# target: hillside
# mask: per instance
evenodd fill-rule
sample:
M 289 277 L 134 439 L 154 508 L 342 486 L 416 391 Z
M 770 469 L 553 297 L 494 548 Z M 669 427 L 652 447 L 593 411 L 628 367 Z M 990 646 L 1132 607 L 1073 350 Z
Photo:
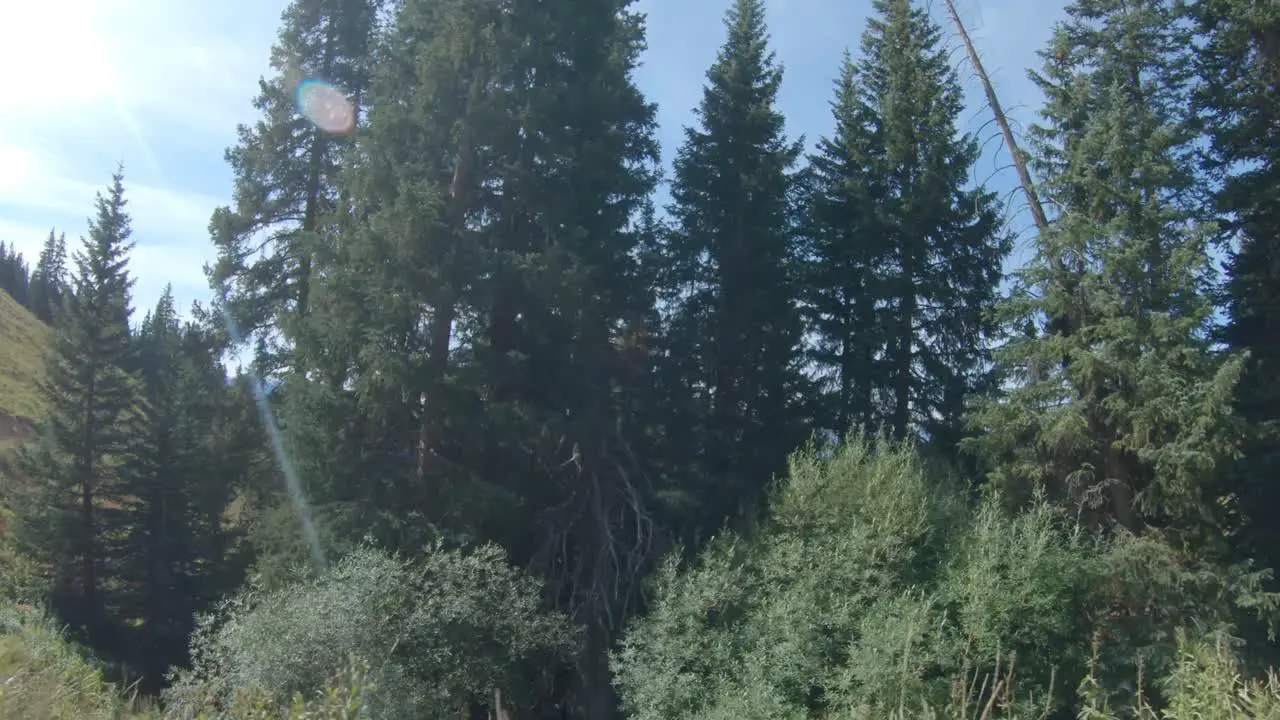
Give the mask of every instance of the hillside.
M 43 355 L 50 339 L 50 330 L 38 318 L 16 302 L 8 293 L 0 289 L 0 411 L 12 416 L 34 418 L 42 414 L 37 389 L 38 383 L 43 374 Z

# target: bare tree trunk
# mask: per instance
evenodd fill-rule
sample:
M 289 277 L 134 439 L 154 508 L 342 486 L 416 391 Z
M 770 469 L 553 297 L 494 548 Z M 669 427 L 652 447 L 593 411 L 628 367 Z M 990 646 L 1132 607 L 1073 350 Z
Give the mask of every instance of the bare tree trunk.
M 1048 228 L 1047 218 L 1032 179 L 1024 156 L 1014 136 L 1005 113 L 969 35 L 958 14 L 954 0 L 944 0 L 949 14 L 964 44 L 968 56 L 983 87 L 988 104 L 1001 131 L 1018 173 L 1022 188 L 1032 213 L 1033 219 L 1040 233 L 1045 233 Z
M 502 703 L 500 689 L 494 688 L 494 695 L 493 710 L 490 716 L 491 720 L 512 720 L 512 716 L 505 708 Z
M 1027 164 L 1026 158 L 1017 142 L 1005 113 L 971 39 L 957 11 L 955 0 L 943 0 L 950 16 L 965 47 L 968 56 L 983 87 L 988 104 L 999 127 L 1018 174 L 1021 186 L 1039 233 L 1043 237 L 1048 231 L 1048 221 Z M 1072 335 L 1083 323 L 1078 313 L 1066 312 L 1058 316 L 1049 318 L 1049 333 L 1058 332 L 1064 337 Z M 1053 273 L 1065 283 L 1065 290 L 1069 295 L 1075 290 L 1060 256 L 1050 253 L 1049 260 Z M 1069 357 L 1064 354 L 1062 361 L 1064 367 L 1070 363 Z

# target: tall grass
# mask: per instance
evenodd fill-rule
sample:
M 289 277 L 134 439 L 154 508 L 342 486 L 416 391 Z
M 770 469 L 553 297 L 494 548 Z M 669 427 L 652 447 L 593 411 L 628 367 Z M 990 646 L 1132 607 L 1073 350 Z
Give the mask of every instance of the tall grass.
M 49 618 L 36 609 L 5 603 L 0 609 L 0 720 L 121 719 L 142 720 L 161 717 L 155 708 L 126 689 L 118 688 L 104 679 L 101 666 L 85 651 L 69 641 Z

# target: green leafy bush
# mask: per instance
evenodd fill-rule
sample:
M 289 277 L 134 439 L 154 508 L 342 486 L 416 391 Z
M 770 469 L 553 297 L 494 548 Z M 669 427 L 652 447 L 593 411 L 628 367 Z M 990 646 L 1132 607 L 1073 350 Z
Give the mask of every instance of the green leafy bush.
M 369 664 L 373 690 L 367 698 L 371 718 L 452 718 L 464 715 L 470 705 L 498 688 L 518 706 L 521 691 L 529 687 L 529 671 L 539 663 L 562 658 L 572 651 L 574 638 L 563 618 L 540 612 L 538 583 L 509 566 L 501 550 L 491 545 L 464 552 L 435 548 L 420 562 L 408 562 L 363 545 L 321 576 L 272 591 L 248 590 L 227 604 L 221 612 L 203 620 L 193 642 L 193 670 L 179 673 L 165 698 L 175 717 L 191 718 L 207 707 L 229 708 L 237 692 L 270 697 L 283 706 L 296 694 L 313 696 L 350 657 Z
M 1178 691 L 1162 679 L 1176 676 L 1184 657 L 1177 629 L 1192 628 L 1199 637 L 1229 632 L 1241 612 L 1272 612 L 1275 598 L 1262 590 L 1263 576 L 1241 567 L 1222 567 L 1176 549 L 1157 535 L 1103 538 L 1043 502 L 1013 516 L 994 495 L 972 506 L 956 485 L 925 466 L 909 448 L 854 440 L 828 458 L 802 452 L 776 496 L 770 520 L 752 537 L 723 536 L 687 567 L 672 558 L 657 575 L 651 614 L 634 622 L 612 662 L 626 711 L 635 720 L 677 720 L 681 718 L 974 717 L 1055 717 L 1091 706 L 1124 708 L 1115 717 L 1135 717 L 1142 707 L 1172 703 Z M 1140 693 L 1143 675 L 1161 679 Z

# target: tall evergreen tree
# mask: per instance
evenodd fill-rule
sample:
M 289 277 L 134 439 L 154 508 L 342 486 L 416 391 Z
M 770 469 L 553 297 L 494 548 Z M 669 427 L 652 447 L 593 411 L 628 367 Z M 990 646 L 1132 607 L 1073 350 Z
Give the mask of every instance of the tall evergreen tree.
M 714 532 L 726 518 L 751 514 L 771 476 L 784 470 L 786 457 L 804 438 L 798 399 L 801 392 L 799 353 L 801 326 L 797 304 L 795 210 L 797 183 L 794 169 L 803 145 L 785 139 L 783 117 L 774 105 L 783 74 L 769 49 L 763 0 L 737 0 L 726 15 L 727 38 L 707 76 L 696 127 L 688 128 L 675 160 L 670 213 L 675 225 L 664 241 L 665 302 L 671 313 L 666 351 L 680 385 L 692 393 L 687 424 L 680 424 L 705 485 L 698 493 L 704 503 L 702 532 Z
M 170 289 L 166 288 L 156 307 L 141 324 L 138 339 L 145 412 L 140 413 L 128 464 L 122 478 L 122 492 L 128 499 L 122 520 L 124 536 L 116 579 L 125 589 L 117 613 L 123 624 L 138 629 L 139 637 L 131 645 L 134 663 L 152 687 L 158 689 L 168 668 L 185 663 L 187 642 L 197 612 L 205 610 L 213 592 L 231 590 L 209 586 L 225 561 L 221 538 L 208 536 L 224 532 L 218 524 L 209 524 L 209 513 L 223 513 L 230 498 L 217 487 L 227 485 L 229 478 L 211 472 L 220 465 L 211 440 L 225 387 L 225 372 L 195 326 L 181 326 Z M 212 498 L 222 501 L 209 504 L 203 501 Z
M 861 97 L 857 66 L 846 51 L 831 108 L 837 125 L 831 138 L 820 138 L 816 153 L 809 158 L 808 212 L 804 226 L 807 258 L 802 294 L 806 323 L 815 338 L 808 354 L 825 394 L 820 422 L 839 435 L 858 426 L 874 432 L 884 419 L 881 378 L 886 334 L 880 324 L 885 254 L 888 248 L 883 213 L 876 203 L 885 193 L 879 175 L 872 169 L 877 148 L 881 146 L 874 123 L 876 113 Z
M 899 438 L 925 435 L 942 447 L 954 448 L 967 399 L 984 386 L 990 363 L 985 349 L 992 331 L 989 319 L 1010 242 L 999 221 L 994 195 L 981 188 L 965 188 L 978 152 L 976 137 L 957 134 L 956 124 L 963 105 L 962 90 L 941 46 L 940 28 L 908 0 L 879 0 L 863 41 L 863 59 L 858 68 L 846 59 L 834 108 L 837 122 L 835 138 L 822 142 L 812 164 L 818 184 L 810 219 L 813 269 L 807 285 L 818 341 L 816 361 L 833 369 L 840 390 L 834 397 L 843 424 L 858 422 L 873 430 L 882 423 Z
M 139 403 L 137 380 L 124 369 L 133 363 L 134 354 L 129 325 L 131 278 L 127 269 L 131 230 L 124 192 L 122 171 L 117 171 L 105 196 L 99 193 L 84 250 L 75 254 L 74 290 L 57 325 L 43 390 L 49 415 L 41 443 L 22 454 L 18 461 L 22 474 L 33 482 L 24 486 L 31 495 L 12 505 L 18 513 L 15 535 L 23 551 L 36 561 L 49 581 L 52 605 L 59 615 L 95 644 L 110 643 L 109 601 L 103 580 L 115 555 L 108 534 L 120 526 L 120 489 L 122 468 L 131 448 L 133 421 Z
M 1280 468 L 1280 98 L 1280 12 L 1265 4 L 1232 0 L 1202 0 L 1191 4 L 1192 14 L 1206 40 L 1197 50 L 1197 69 L 1202 80 L 1196 104 L 1211 141 L 1207 170 L 1222 182 L 1215 202 L 1223 230 L 1236 244 L 1229 260 L 1227 294 L 1228 323 L 1223 336 L 1232 348 L 1248 351 L 1245 374 L 1237 391 L 1237 408 L 1251 426 L 1243 460 L 1235 467 L 1233 486 L 1250 521 L 1245 550 L 1259 554 L 1268 567 L 1280 567 L 1280 528 L 1270 520 L 1270 511 L 1280 500 L 1280 484 L 1274 480 Z
M 65 234 L 57 234 L 52 229 L 43 246 L 31 278 L 31 310 L 46 323 L 53 323 L 55 312 L 60 308 L 68 290 L 66 259 Z
M 0 289 L 6 292 L 20 304 L 27 308 L 30 304 L 29 297 L 29 269 L 24 258 L 15 246 L 9 246 L 4 242 L 0 240 Z
M 348 143 L 343 136 L 323 131 L 301 114 L 297 98 L 304 80 L 330 82 L 360 107 L 369 87 L 369 56 L 380 0 L 295 0 L 284 11 L 279 38 L 271 53 L 272 78 L 260 81 L 260 92 L 253 104 L 264 115 L 255 125 L 239 127 L 239 142 L 225 154 L 235 176 L 234 205 L 216 210 L 209 226 L 219 259 L 207 272 L 216 289 L 225 287 L 227 308 L 244 332 L 258 339 L 264 356 L 257 359 L 265 371 L 277 371 L 287 366 L 287 352 L 293 347 L 296 320 L 307 315 L 313 271 L 312 260 L 322 223 L 339 201 L 335 188 L 339 154 Z
M 1037 79 L 1048 97 L 1043 126 L 1035 129 L 1043 186 L 1059 212 L 1049 233 L 1037 239 L 1037 256 L 1018 276 L 1017 292 L 1007 307 L 1011 330 L 1020 331 L 1001 356 L 1012 387 L 1005 398 L 987 405 L 976 417 L 983 434 L 976 442 L 993 464 L 995 480 L 1022 498 L 1037 484 L 1059 499 L 1108 505 L 1104 513 L 1132 531 L 1150 525 L 1216 536 L 1214 473 L 1233 450 L 1235 426 L 1229 402 L 1241 362 L 1216 355 L 1210 340 L 1212 266 L 1206 254 L 1208 234 L 1186 201 L 1194 169 L 1183 157 L 1189 134 L 1181 116 L 1187 102 L 1179 79 L 1189 42 L 1168 1 L 1106 1 L 1071 4 L 1068 21 L 1058 28 Z M 1069 335 L 1040 329 L 1046 317 L 1072 316 L 1080 330 Z
M 290 380 L 286 393 L 291 435 L 308 447 L 327 515 L 349 530 L 372 527 L 381 541 L 413 547 L 432 526 L 448 534 L 495 540 L 548 579 L 549 599 L 587 627 L 589 643 L 559 699 L 591 718 L 612 713 L 606 649 L 639 598 L 639 578 L 654 552 L 645 473 L 623 398 L 644 380 L 623 363 L 623 335 L 642 321 L 650 302 L 636 262 L 640 211 L 655 182 L 654 112 L 630 78 L 642 45 L 642 25 L 618 0 L 504 7 L 472 0 L 404 2 L 381 48 L 367 128 L 353 153 L 343 187 L 353 202 L 334 219 L 341 238 L 324 251 L 326 274 L 314 287 L 315 358 L 304 361 L 341 382 Z

